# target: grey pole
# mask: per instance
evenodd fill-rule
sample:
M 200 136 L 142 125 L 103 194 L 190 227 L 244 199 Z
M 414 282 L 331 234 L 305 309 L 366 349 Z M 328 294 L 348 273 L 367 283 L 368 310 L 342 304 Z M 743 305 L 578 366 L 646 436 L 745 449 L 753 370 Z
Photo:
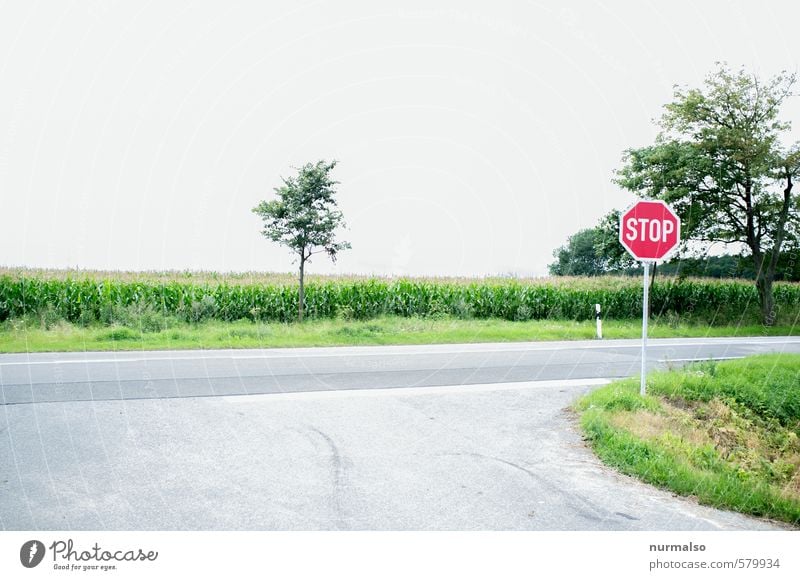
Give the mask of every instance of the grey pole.
M 641 368 L 641 372 L 640 395 L 644 396 L 646 393 L 646 352 L 647 345 L 648 323 L 649 275 L 650 262 L 644 260 L 643 265 L 643 305 L 642 328 Z

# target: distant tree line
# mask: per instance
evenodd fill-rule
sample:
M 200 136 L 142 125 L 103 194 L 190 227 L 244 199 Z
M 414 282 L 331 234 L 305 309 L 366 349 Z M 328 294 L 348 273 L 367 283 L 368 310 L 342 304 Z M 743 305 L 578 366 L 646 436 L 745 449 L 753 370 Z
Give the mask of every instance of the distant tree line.
M 615 183 L 642 199 L 664 200 L 681 216 L 682 254 L 693 256 L 699 247 L 702 252 L 721 243 L 733 251 L 731 258 L 686 258 L 658 268 L 697 271 L 698 267 L 709 273 L 731 271 L 735 275 L 754 278 L 764 323 L 772 325 L 777 315 L 772 282 L 782 279 L 797 280 L 797 252 L 800 247 L 800 200 L 794 190 L 794 183 L 800 176 L 800 143 L 789 144 L 791 123 L 780 118 L 780 109 L 786 100 L 794 96 L 795 74 L 783 74 L 764 80 L 743 70 L 732 71 L 723 63 L 705 79 L 703 88 L 675 88 L 672 102 L 665 105 L 663 114 L 657 122 L 660 130 L 653 144 L 624 151 L 622 167 L 617 171 Z M 574 234 L 563 247 L 556 250 L 551 273 L 593 275 L 610 271 L 628 271 L 634 267 L 632 259 L 624 253 L 617 236 L 619 212 L 611 212 L 596 227 Z
M 582 229 L 569 238 L 566 244 L 556 249 L 553 253 L 555 260 L 548 268 L 551 275 L 564 276 L 641 275 L 642 268 L 625 253 L 613 245 L 621 247 L 614 232 L 610 234 L 601 227 Z M 658 265 L 658 273 L 669 276 L 723 278 L 735 278 L 755 280 L 757 275 L 751 256 L 725 254 L 714 256 L 692 256 L 677 258 Z M 800 282 L 800 249 L 793 246 L 784 250 L 779 257 L 774 280 Z

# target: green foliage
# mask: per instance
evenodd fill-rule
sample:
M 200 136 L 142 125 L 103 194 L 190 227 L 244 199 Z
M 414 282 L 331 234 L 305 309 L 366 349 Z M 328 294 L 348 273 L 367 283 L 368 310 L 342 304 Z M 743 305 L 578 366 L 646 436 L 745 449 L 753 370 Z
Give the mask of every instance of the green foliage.
M 121 326 L 119 327 L 113 327 L 97 336 L 96 339 L 98 342 L 109 341 L 133 341 L 140 338 L 140 334 L 130 328 Z
M 177 323 L 177 316 L 165 316 L 154 304 L 142 302 L 137 302 L 126 305 L 110 303 L 103 305 L 100 309 L 100 315 L 97 321 L 107 325 L 119 325 L 145 332 L 157 332 L 173 326 Z M 90 310 L 82 310 L 79 316 L 78 323 L 86 324 L 94 321 L 94 312 Z
M 755 273 L 749 260 L 733 255 L 722 255 L 720 256 L 707 256 L 702 258 L 688 257 L 669 261 L 658 266 L 658 273 L 664 275 L 678 275 L 686 277 L 731 278 L 754 279 Z
M 53 328 L 63 321 L 63 319 L 55 308 L 50 304 L 44 304 L 38 308 L 35 314 L 36 319 L 42 329 L 49 330 Z
M 580 410 L 597 409 L 604 411 L 615 411 L 622 410 L 626 411 L 645 410 L 657 412 L 661 405 L 652 397 L 641 397 L 639 393 L 639 382 L 630 380 L 616 382 L 605 388 L 597 390 L 582 398 L 577 405 Z
M 763 318 L 766 324 L 772 324 L 773 299 L 772 286 L 785 242 L 797 243 L 800 224 L 796 194 L 792 193 L 793 181 L 800 173 L 800 147 L 787 148 L 783 142 L 791 125 L 779 119 L 780 107 L 790 95 L 796 76 L 783 74 L 764 81 L 742 70 L 734 72 L 721 64 L 718 69 L 707 77 L 702 89 L 676 89 L 673 101 L 667 105 L 660 121 L 661 132 L 653 145 L 624 152 L 624 165 L 618 173 L 617 183 L 641 197 L 661 199 L 669 203 L 681 217 L 683 241 L 735 243 L 747 248 L 755 272 Z
M 348 279 L 308 283 L 306 290 L 306 310 L 308 318 L 321 319 L 341 318 L 363 320 L 381 316 L 417 317 L 444 316 L 466 319 L 545 320 L 591 320 L 595 303 L 601 303 L 605 319 L 627 320 L 641 318 L 641 282 L 637 278 L 591 278 L 559 278 L 528 282 L 510 281 L 463 282 L 414 280 Z M 168 327 L 178 320 L 197 322 L 203 320 L 233 321 L 242 319 L 273 322 L 289 322 L 296 317 L 296 291 L 284 284 L 218 284 L 168 281 L 119 281 L 111 279 L 44 279 L 2 275 L 0 279 L 0 321 L 46 315 L 45 327 L 61 319 L 78 324 L 120 324 L 150 332 Z M 651 288 L 652 311 L 655 318 L 724 323 L 749 321 L 758 316 L 757 307 L 758 296 L 754 287 L 746 282 L 726 280 L 662 279 Z M 775 297 L 781 313 L 788 319 L 800 313 L 800 284 L 778 283 L 775 287 Z
M 348 243 L 335 241 L 335 229 L 344 225 L 342 213 L 336 209 L 335 186 L 338 183 L 329 176 L 337 161 L 329 162 L 319 161 L 315 164 L 309 163 L 298 169 L 297 176 L 282 179 L 284 184 L 274 189 L 278 199 L 262 202 L 252 210 L 263 219 L 264 224 L 263 235 L 269 239 L 288 247 L 304 261 L 318 248 L 327 253 L 334 261 L 339 251 L 349 247 Z
M 216 315 L 218 309 L 214 296 L 207 295 L 202 297 L 199 301 L 196 300 L 192 302 L 189 317 L 190 321 L 195 323 L 212 318 Z
M 679 373 L 658 373 L 648 377 L 649 393 L 663 395 L 670 398 L 706 401 L 717 398 L 727 401 L 746 414 L 766 420 L 775 420 L 782 425 L 800 433 L 800 356 L 780 354 L 749 357 L 742 360 L 698 363 Z
M 344 225 L 343 215 L 337 208 L 335 197 L 335 182 L 329 175 L 337 161 L 328 163 L 322 160 L 314 164 L 309 163 L 298 169 L 297 176 L 282 179 L 284 184 L 274 189 L 278 199 L 260 202 L 252 211 L 263 219 L 263 236 L 290 249 L 299 261 L 299 283 L 298 316 L 302 322 L 305 307 L 304 286 L 304 266 L 313 254 L 324 252 L 335 262 L 339 252 L 350 247 L 349 242 L 336 241 L 336 230 Z
M 0 352 L 33 352 L 84 351 L 90 343 L 92 350 L 250 348 L 329 346 L 343 346 L 359 344 L 435 344 L 559 340 L 587 340 L 594 337 L 595 329 L 592 321 L 539 320 L 461 319 L 450 317 L 409 317 L 383 316 L 366 320 L 349 319 L 342 315 L 335 318 L 314 320 L 304 324 L 244 320 L 230 321 L 209 320 L 193 323 L 172 318 L 163 330 L 147 330 L 137 326 L 120 326 L 117 322 L 110 327 L 98 324 L 83 326 L 60 320 L 49 329 L 42 328 L 38 319 L 8 319 L 0 324 Z M 655 338 L 730 336 L 757 336 L 765 329 L 761 326 L 691 324 L 681 323 L 675 327 L 655 321 L 650 327 L 650 335 Z M 608 321 L 604 324 L 604 334 L 609 338 L 636 338 L 641 336 L 641 320 Z M 779 326 L 766 329 L 774 336 L 798 335 L 800 331 L 796 326 Z M 128 328 L 126 342 L 108 338 L 108 329 Z
M 596 251 L 597 239 L 600 234 L 597 228 L 581 230 L 569 237 L 567 244 L 556 249 L 553 254 L 557 261 L 547 266 L 551 275 L 566 276 L 597 276 L 608 272 L 606 262 L 602 254 Z
M 800 499 L 795 483 L 799 475 L 800 429 L 800 355 L 764 355 L 733 361 L 699 363 L 680 371 L 653 373 L 648 377 L 648 396 L 638 396 L 638 381 L 620 381 L 594 391 L 577 402 L 575 407 L 581 414 L 581 425 L 592 447 L 603 461 L 625 473 L 680 494 L 695 496 L 703 503 L 800 525 Z
M 607 272 L 620 272 L 629 271 L 637 266 L 638 264 L 619 241 L 619 234 L 620 210 L 615 210 L 602 217 L 595 229 L 596 233 L 595 240 L 595 251 L 597 255 L 603 256 Z

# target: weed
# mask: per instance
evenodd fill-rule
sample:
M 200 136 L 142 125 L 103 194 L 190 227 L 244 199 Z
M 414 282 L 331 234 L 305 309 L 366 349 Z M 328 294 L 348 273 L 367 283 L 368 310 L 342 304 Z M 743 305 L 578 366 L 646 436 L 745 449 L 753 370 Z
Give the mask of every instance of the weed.
M 124 327 L 115 327 L 102 333 L 97 336 L 96 340 L 101 341 L 111 340 L 112 341 L 127 341 L 139 339 L 140 335 L 130 328 Z

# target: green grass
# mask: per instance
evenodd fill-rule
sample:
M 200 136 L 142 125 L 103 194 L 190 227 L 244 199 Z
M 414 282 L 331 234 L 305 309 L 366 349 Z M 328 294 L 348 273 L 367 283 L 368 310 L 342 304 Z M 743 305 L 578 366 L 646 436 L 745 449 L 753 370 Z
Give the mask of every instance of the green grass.
M 638 380 L 620 381 L 591 393 L 576 402 L 582 428 L 593 449 L 605 463 L 644 481 L 683 495 L 696 497 L 701 503 L 800 525 L 800 355 L 765 355 L 734 361 L 696 364 L 679 371 L 654 373 L 648 377 L 648 396 L 640 397 Z
M 232 322 L 207 321 L 193 324 L 172 320 L 131 319 L 127 325 L 98 325 L 82 326 L 57 319 L 28 321 L 10 320 L 0 324 L 0 352 L 14 352 L 246 348 L 410 344 L 532 341 L 594 339 L 595 327 L 593 322 L 560 321 L 556 320 L 509 321 L 500 319 L 481 319 L 381 317 L 364 321 L 314 320 L 303 323 L 256 323 L 245 320 Z M 648 334 L 652 337 L 759 336 L 800 334 L 800 329 L 793 326 L 717 326 L 652 323 Z M 605 339 L 641 337 L 641 321 L 606 321 L 603 326 Z

